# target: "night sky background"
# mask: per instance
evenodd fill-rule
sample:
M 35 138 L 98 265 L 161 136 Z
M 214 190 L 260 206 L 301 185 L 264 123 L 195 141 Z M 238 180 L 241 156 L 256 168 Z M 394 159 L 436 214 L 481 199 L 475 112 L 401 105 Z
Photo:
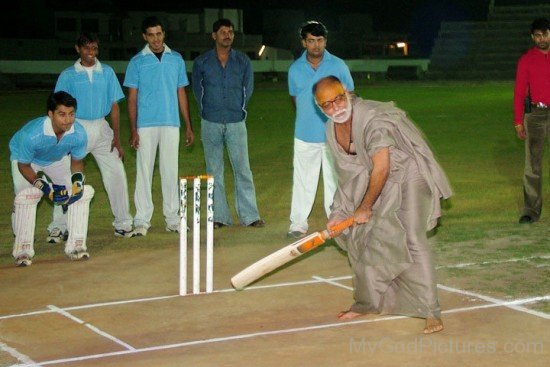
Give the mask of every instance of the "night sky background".
M 374 31 L 403 33 L 409 35 L 409 40 L 415 43 L 420 54 L 424 56 L 429 55 L 433 41 L 437 34 L 441 21 L 486 20 L 488 12 L 489 0 L 336 0 L 329 1 L 291 0 L 204 0 L 200 1 L 140 0 L 84 0 L 29 0 L 5 2 L 0 18 L 5 26 L 0 29 L 0 37 L 20 37 L 30 33 L 33 38 L 38 36 L 32 32 L 32 18 L 21 14 L 37 3 L 37 8 L 61 10 L 120 12 L 128 10 L 172 11 L 209 8 L 239 8 L 244 10 L 244 32 L 252 34 L 262 34 L 262 9 L 303 9 L 306 19 L 327 19 L 339 13 L 353 12 L 366 13 L 372 16 Z M 525 0 L 497 0 L 497 5 L 506 5 L 514 3 L 542 2 Z

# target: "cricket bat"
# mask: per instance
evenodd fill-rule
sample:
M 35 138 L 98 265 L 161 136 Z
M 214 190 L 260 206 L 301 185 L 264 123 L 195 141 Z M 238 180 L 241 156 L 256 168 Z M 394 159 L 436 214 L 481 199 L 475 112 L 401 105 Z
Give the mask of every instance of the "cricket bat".
M 316 232 L 285 247 L 263 258 L 249 266 L 231 278 L 231 284 L 237 290 L 241 290 L 248 285 L 263 276 L 269 273 L 283 265 L 300 256 L 323 244 L 327 239 L 332 238 L 328 229 L 320 232 Z M 354 218 L 350 217 L 330 228 L 331 231 L 338 234 L 345 229 L 351 226 L 354 222 Z

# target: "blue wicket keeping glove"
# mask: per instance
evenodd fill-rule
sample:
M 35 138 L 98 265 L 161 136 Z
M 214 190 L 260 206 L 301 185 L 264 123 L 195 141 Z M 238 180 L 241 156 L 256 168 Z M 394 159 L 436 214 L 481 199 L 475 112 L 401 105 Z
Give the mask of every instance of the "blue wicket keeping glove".
M 43 192 L 45 197 L 46 197 L 56 205 L 61 205 L 69 200 L 69 196 L 65 185 L 58 185 L 54 184 L 52 180 L 43 172 L 39 171 L 37 174 L 38 178 L 33 182 L 33 186 L 39 189 Z
M 72 186 L 72 190 L 71 195 L 66 204 L 66 205 L 70 205 L 79 200 L 83 195 L 84 186 L 85 178 L 84 174 L 80 172 L 76 172 L 71 176 Z

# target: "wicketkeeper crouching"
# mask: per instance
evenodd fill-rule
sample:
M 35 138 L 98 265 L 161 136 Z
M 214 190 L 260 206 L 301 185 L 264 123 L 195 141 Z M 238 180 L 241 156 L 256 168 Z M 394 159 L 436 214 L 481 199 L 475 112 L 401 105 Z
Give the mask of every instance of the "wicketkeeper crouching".
M 75 120 L 76 100 L 67 92 L 57 92 L 50 95 L 47 102 L 48 115 L 29 121 L 10 139 L 11 165 L 15 196 L 12 218 L 12 226 L 15 237 L 13 255 L 17 266 L 30 266 L 35 253 L 33 248 L 37 205 L 43 196 L 50 200 L 55 206 L 53 222 L 49 226 L 69 231 L 65 246 L 65 254 L 72 260 L 89 259 L 86 244 L 90 201 L 94 195 L 94 189 L 88 185 L 84 185 L 83 163 L 86 153 L 87 137 L 83 127 Z
M 89 204 L 95 192 L 92 186 L 84 184 L 84 175 L 79 172 L 72 175 L 71 179 L 73 183 L 70 195 L 65 185 L 55 185 L 44 172 L 38 172 L 36 179 L 32 187 L 28 187 L 20 191 L 16 196 L 14 204 L 14 213 L 13 217 L 14 223 L 15 242 L 13 250 L 13 255 L 17 266 L 30 266 L 35 253 L 33 247 L 37 205 L 43 196 L 52 201 L 54 205 L 61 205 L 68 216 L 67 220 L 68 238 L 65 244 L 65 253 L 70 260 L 89 259 L 86 243 L 89 213 Z

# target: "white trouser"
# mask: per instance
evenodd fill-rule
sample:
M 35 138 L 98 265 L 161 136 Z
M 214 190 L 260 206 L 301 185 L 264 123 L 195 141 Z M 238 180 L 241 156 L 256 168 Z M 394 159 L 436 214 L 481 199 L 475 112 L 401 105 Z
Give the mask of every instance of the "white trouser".
M 70 190 L 72 185 L 71 181 L 70 156 L 68 155 L 58 161 L 46 166 L 40 166 L 32 163 L 31 166 L 35 172 L 42 171 L 46 173 L 55 184 L 61 185 L 65 185 L 68 190 Z M 33 186 L 21 174 L 18 168 L 18 163 L 15 159 L 11 164 L 12 175 L 15 195 L 24 189 Z M 54 205 L 53 220 L 49 225 L 47 230 L 51 232 L 52 228 L 59 228 L 63 233 L 67 228 L 67 217 L 66 213 L 64 214 L 60 205 Z M 14 224 L 14 216 L 12 212 L 12 228 Z
M 322 166 L 324 189 L 324 206 L 328 217 L 337 185 L 337 179 L 329 149 L 325 143 L 310 143 L 294 138 L 294 153 L 293 164 L 294 168 L 292 198 L 290 219 L 291 223 L 289 231 L 294 231 L 307 232 L 308 228 L 308 219 L 314 203 L 318 186 L 319 174 Z
M 163 202 L 163 212 L 167 225 L 179 225 L 179 213 L 178 165 L 179 143 L 179 127 L 162 126 L 156 127 L 138 128 L 139 140 L 139 145 L 136 162 L 137 166 L 135 193 L 134 197 L 136 210 L 134 225 L 149 228 L 154 208 L 152 197 L 152 181 L 157 149 L 159 150 L 159 165 Z
M 122 160 L 119 157 L 117 149 L 111 150 L 111 146 L 113 138 L 113 131 L 106 120 L 103 118 L 96 120 L 78 120 L 85 129 L 88 139 L 87 148 L 87 152 L 92 154 L 98 165 L 106 192 L 108 196 L 112 212 L 114 216 L 113 226 L 117 229 L 130 230 L 132 225 L 132 219 L 129 208 L 128 189 L 126 174 Z

